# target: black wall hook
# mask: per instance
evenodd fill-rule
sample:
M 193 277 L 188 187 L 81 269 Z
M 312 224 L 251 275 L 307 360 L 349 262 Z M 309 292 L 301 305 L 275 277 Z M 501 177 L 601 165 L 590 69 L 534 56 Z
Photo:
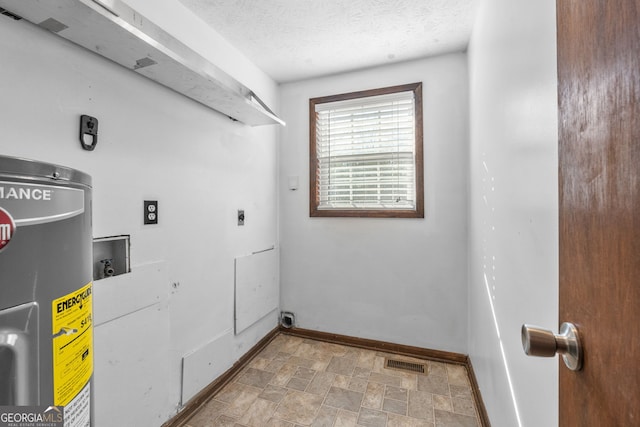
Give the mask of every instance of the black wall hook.
M 86 115 L 81 115 L 80 124 L 80 141 L 81 145 L 84 150 L 93 151 L 98 141 L 98 120 L 94 117 Z M 86 142 L 88 138 L 89 142 Z

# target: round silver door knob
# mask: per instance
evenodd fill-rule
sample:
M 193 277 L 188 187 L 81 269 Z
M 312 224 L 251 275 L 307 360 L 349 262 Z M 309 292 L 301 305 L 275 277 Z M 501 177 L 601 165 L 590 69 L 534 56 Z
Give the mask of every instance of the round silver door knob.
M 583 354 L 580 342 L 577 328 L 572 323 L 564 322 L 560 328 L 560 333 L 556 335 L 550 330 L 533 325 L 523 324 L 521 332 L 522 343 L 525 354 L 530 356 L 545 357 L 553 357 L 557 354 L 561 354 L 565 364 L 569 369 L 576 371 L 582 369 L 582 364 Z

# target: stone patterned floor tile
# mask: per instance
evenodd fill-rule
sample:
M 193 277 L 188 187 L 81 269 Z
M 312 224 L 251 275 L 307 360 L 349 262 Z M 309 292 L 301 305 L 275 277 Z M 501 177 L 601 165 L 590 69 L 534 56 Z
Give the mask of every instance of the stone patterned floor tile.
M 407 393 L 407 389 L 391 386 L 386 386 L 385 393 L 384 397 L 390 399 L 398 400 L 406 402 L 408 397 Z
M 312 341 L 307 340 L 301 344 L 296 353 L 296 356 L 303 357 L 322 362 L 329 362 L 329 361 L 333 355 L 332 351 L 328 348 Z
M 407 415 L 407 401 L 401 401 L 390 399 L 384 399 L 382 408 L 385 412 L 394 413 L 400 415 Z
M 361 426 L 370 427 L 386 427 L 387 421 L 387 414 L 381 411 L 374 410 L 372 409 L 362 408 L 358 416 L 357 425 Z
M 453 407 L 451 399 L 451 397 L 439 395 L 434 395 L 432 396 L 433 400 L 433 404 L 435 409 L 453 412 Z
M 447 365 L 446 370 L 447 368 L 448 380 L 451 385 L 466 386 L 470 383 L 469 382 L 467 375 L 466 367 L 459 365 Z
M 324 404 L 336 408 L 348 410 L 354 412 L 359 412 L 363 398 L 363 393 L 345 389 L 336 387 L 331 387 L 325 398 Z
M 264 368 L 271 362 L 271 358 L 257 357 L 251 361 L 248 366 L 253 367 L 257 369 L 261 369 L 264 370 Z
M 203 406 L 196 415 L 189 420 L 190 427 L 206 427 L 211 426 L 213 422 L 228 406 L 228 404 L 215 400 L 211 400 L 204 405 Z
M 233 402 L 245 389 L 249 389 L 247 386 L 233 382 L 223 388 L 223 390 L 218 393 L 214 398 L 215 400 L 227 403 Z
M 289 353 L 283 352 L 278 351 L 272 358 L 273 361 L 282 361 L 286 362 L 290 358 L 293 356 Z
M 472 394 L 471 387 L 469 386 L 450 385 L 451 397 L 472 400 Z
M 435 427 L 479 427 L 479 423 L 475 417 L 465 415 L 450 413 L 452 412 L 436 410 L 435 413 Z
M 283 335 L 278 336 L 269 344 L 228 384 L 185 423 L 182 427 L 480 427 L 473 394 L 466 368 L 461 365 L 430 361 Z M 384 368 L 385 357 L 392 357 L 402 360 L 427 364 L 428 371 L 426 375 Z
M 291 391 L 283 398 L 274 414 L 275 418 L 307 426 L 311 424 L 315 418 L 322 404 L 323 400 L 321 396 L 295 391 Z
M 337 414 L 336 419 L 334 423 L 334 427 L 356 427 L 357 425 L 358 414 L 351 412 L 343 410 L 339 410 Z
M 408 376 L 405 376 L 401 377 L 401 382 L 400 387 L 408 390 L 411 389 L 417 389 L 417 376 L 419 375 L 412 375 Z
M 356 366 L 354 370 L 353 375 L 354 378 L 358 378 L 368 380 L 371 370 L 372 369 L 368 368 L 359 365 L 357 366 Z
M 245 372 L 237 381 L 239 383 L 252 386 L 259 388 L 264 388 L 271 380 L 275 374 L 271 372 L 261 370 L 253 368 L 248 368 Z
M 296 356 L 292 356 L 287 362 L 287 364 L 293 365 L 297 367 L 302 367 L 311 368 L 315 365 L 316 361 L 313 360 L 308 358 Z
M 366 390 L 368 382 L 365 380 L 361 378 L 351 378 L 350 383 L 349 381 L 348 389 L 355 391 L 362 392 Z
M 293 427 L 296 425 L 295 424 L 282 420 L 275 418 L 271 418 L 264 427 Z
M 285 386 L 289 380 L 293 377 L 293 375 L 297 369 L 297 366 L 290 364 L 285 364 L 281 369 L 276 372 L 274 376 L 270 382 L 270 384 L 278 386 Z
M 237 427 L 237 420 L 234 418 L 223 415 L 222 415 L 214 421 L 211 425 L 211 427 Z
M 310 380 L 296 377 L 293 377 L 288 381 L 286 386 L 287 388 L 296 390 L 301 391 L 305 391 L 310 382 Z
M 271 418 L 277 407 L 277 403 L 270 401 L 258 398 L 251 405 L 239 420 L 239 423 L 248 427 L 264 427 Z
M 320 409 L 316 417 L 310 427 L 333 427 L 337 415 L 338 409 L 329 407 L 323 405 Z
M 281 335 L 276 338 L 283 338 L 279 343 L 279 351 L 291 354 L 294 354 L 303 342 L 303 340 L 298 338 L 284 335 Z
M 315 370 L 308 368 L 302 367 L 298 367 L 298 368 L 294 374 L 294 377 L 310 380 L 315 376 L 316 372 Z
M 417 389 L 421 391 L 425 391 L 434 394 L 438 394 L 447 396 L 450 395 L 449 384 L 446 377 L 442 377 L 430 375 L 426 376 L 418 376 L 417 383 Z
M 286 360 L 271 360 L 268 365 L 264 367 L 264 370 L 269 372 L 276 373 L 286 364 Z
M 390 374 L 385 374 L 374 372 L 372 372 L 370 376 L 370 381 L 393 386 L 400 387 L 402 383 L 401 377 L 394 376 Z M 391 369 L 387 371 L 392 372 Z
M 424 420 L 417 419 L 390 413 L 388 415 L 387 427 L 434 427 L 434 423 Z
M 385 361 L 385 357 L 383 356 L 376 355 L 374 358 L 373 367 L 372 372 L 382 373 L 383 372 L 388 372 L 388 369 L 384 368 Z
M 433 405 L 432 394 L 424 391 L 414 390 L 409 390 L 408 416 L 429 421 L 433 421 Z
M 371 351 L 362 351 L 360 354 L 356 363 L 356 366 L 364 369 L 370 372 L 373 368 L 375 360 L 375 353 Z
M 331 372 L 337 374 L 348 376 L 350 377 L 352 375 L 355 368 L 355 360 L 349 358 L 341 357 L 337 357 L 333 356 L 329 364 L 326 369 L 327 372 Z
M 443 363 L 430 361 L 428 364 L 429 368 L 429 375 L 438 376 L 445 376 L 445 378 L 448 374 L 447 375 L 446 365 Z
M 343 375 L 335 375 L 334 379 L 333 386 L 341 388 L 348 389 L 349 385 L 351 381 L 351 377 Z
M 460 414 L 475 416 L 476 414 L 474 406 L 472 400 L 453 398 L 452 400 L 453 408 L 454 412 Z
M 384 397 L 385 385 L 380 383 L 370 382 L 368 385 L 364 395 L 362 406 L 367 408 L 374 409 L 381 409 Z
M 254 400 L 258 398 L 259 392 L 252 390 L 248 388 L 244 388 L 240 393 L 233 402 L 231 402 L 228 406 L 222 413 L 232 418 L 238 418 L 242 416 L 246 410 L 250 407 Z
M 271 360 L 275 358 L 279 352 L 278 346 L 273 344 L 277 339 L 277 338 L 268 345 L 262 350 L 258 356 L 264 358 L 269 359 Z
M 268 384 L 258 397 L 260 398 L 278 403 L 283 399 L 286 394 L 288 390 L 285 388 Z
M 315 370 L 316 372 L 325 371 L 327 367 L 329 362 L 327 361 L 314 361 L 314 363 L 311 367 L 311 369 Z
M 335 379 L 335 374 L 330 373 L 326 372 L 318 372 L 307 388 L 306 392 L 313 394 L 324 396 L 328 392 L 332 385 Z

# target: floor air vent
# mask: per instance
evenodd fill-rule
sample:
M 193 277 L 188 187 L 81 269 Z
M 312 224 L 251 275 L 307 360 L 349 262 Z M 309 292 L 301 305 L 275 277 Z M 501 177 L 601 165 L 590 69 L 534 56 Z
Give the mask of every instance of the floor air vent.
M 415 373 L 420 374 L 428 374 L 428 368 L 426 363 L 417 363 L 387 358 L 385 360 L 385 368 Z

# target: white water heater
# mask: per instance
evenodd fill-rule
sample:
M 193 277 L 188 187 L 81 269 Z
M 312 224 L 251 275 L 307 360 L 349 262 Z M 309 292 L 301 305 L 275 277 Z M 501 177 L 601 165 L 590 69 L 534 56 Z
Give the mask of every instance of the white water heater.
M 87 174 L 65 167 L 22 159 L 0 156 L 0 406 L 6 412 L 7 408 L 16 408 L 8 416 L 14 417 L 14 420 L 27 420 L 27 414 L 20 414 L 20 407 L 45 407 L 48 409 L 39 416 L 49 418 L 51 425 L 64 425 L 64 427 L 92 427 L 92 378 L 93 378 L 92 268 L 91 178 Z M 54 424 L 53 421 L 63 420 L 63 424 Z

